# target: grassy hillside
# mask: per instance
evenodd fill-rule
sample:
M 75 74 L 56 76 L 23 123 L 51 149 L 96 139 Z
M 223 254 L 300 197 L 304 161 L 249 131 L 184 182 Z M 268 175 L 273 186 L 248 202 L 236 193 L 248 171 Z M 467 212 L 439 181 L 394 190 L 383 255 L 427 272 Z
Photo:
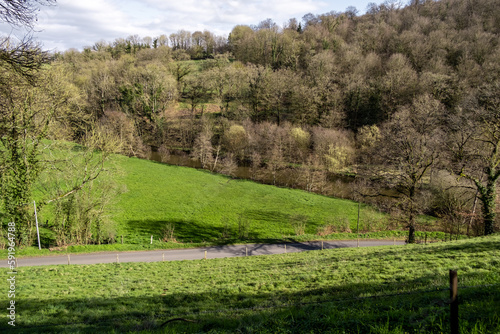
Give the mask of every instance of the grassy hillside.
M 99 184 L 110 180 L 121 190 L 113 199 L 107 209 L 105 219 L 113 225 L 115 243 L 96 245 L 72 245 L 51 252 L 48 248 L 56 246 L 56 235 L 50 226 L 54 223 L 53 203 L 43 207 L 39 214 L 42 251 L 35 247 L 19 249 L 18 256 L 38 256 L 63 252 L 123 251 L 128 250 L 181 248 L 203 246 L 214 244 L 302 241 L 324 239 L 357 239 L 358 202 L 328 197 L 295 189 L 281 188 L 211 173 L 204 170 L 162 164 L 157 162 L 117 155 L 113 155 L 107 163 L 106 171 L 100 179 Z M 369 206 L 361 204 L 359 232 L 361 238 L 406 238 L 407 230 L 390 230 L 386 215 Z M 78 152 L 77 148 L 68 150 L 67 145 L 75 145 L 70 143 L 58 143 L 63 149 L 52 152 L 51 157 Z M 429 240 L 442 240 L 447 236 L 441 232 L 425 233 Z M 174 242 L 164 242 L 167 228 L 173 232 Z M 419 226 L 433 225 L 434 220 L 424 216 Z M 38 203 L 43 196 L 37 187 L 34 192 Z M 44 187 L 54 181 L 49 179 L 44 181 Z M 424 233 L 417 232 L 417 236 L 423 240 Z M 4 248 L 0 254 L 8 254 Z
M 151 161 L 114 155 L 108 165 L 109 178 L 123 190 L 114 198 L 105 218 L 113 222 L 115 233 L 115 243 L 103 245 L 70 246 L 62 252 L 87 252 L 107 250 L 130 250 L 164 248 L 178 248 L 231 243 L 299 241 L 319 239 L 351 239 L 357 237 L 357 231 L 358 202 L 328 197 L 306 192 L 301 190 L 281 188 L 228 177 L 190 168 L 167 165 Z M 361 205 L 359 229 L 362 238 L 405 238 L 407 231 L 389 231 L 387 217 L 370 206 Z M 46 247 L 56 245 L 55 234 L 48 227 L 41 227 L 42 243 Z M 52 253 L 47 249 L 28 248 L 18 251 L 19 256 L 36 256 Z M 50 225 L 53 218 L 50 204 L 40 212 L 39 220 Z M 174 242 L 164 242 L 165 230 L 169 227 L 173 232 Z M 428 235 L 429 239 L 443 239 L 445 233 L 435 232 Z M 421 225 L 432 224 L 433 220 L 423 220 Z M 155 241 L 151 245 L 151 234 Z
M 156 240 L 161 237 L 161 232 L 167 224 L 175 225 L 175 236 L 178 241 L 189 242 L 217 241 L 223 239 L 242 239 L 239 231 L 244 225 L 248 231 L 246 239 L 259 240 L 269 240 L 282 239 L 286 236 L 295 236 L 297 225 L 303 225 L 305 234 L 315 234 L 320 226 L 332 223 L 355 229 L 357 216 L 357 203 L 350 201 L 330 198 L 298 190 L 284 189 L 243 180 L 237 180 L 200 170 L 161 164 L 155 162 L 119 156 L 118 163 L 122 171 L 116 181 L 126 185 L 127 191 L 121 195 L 114 208 L 112 217 L 118 224 L 117 236 L 125 235 L 126 243 L 142 243 L 149 241 L 150 235 L 154 235 Z M 379 222 L 383 216 L 370 208 L 362 207 L 363 218 Z
M 495 236 L 448 243 L 352 249 L 339 249 L 267 256 L 206 260 L 148 263 L 128 263 L 78 266 L 20 267 L 16 284 L 17 332 L 22 333 L 53 332 L 119 332 L 136 331 L 174 333 L 236 332 L 283 333 L 447 333 L 449 312 L 448 269 L 457 269 L 459 278 L 460 318 L 461 333 L 500 333 L 500 235 Z M 173 318 L 183 318 L 197 322 L 173 322 L 160 329 L 162 323 Z M 7 294 L 1 294 L 0 299 L 1 305 L 7 305 Z M 0 324 L 0 330 L 8 327 L 5 321 Z

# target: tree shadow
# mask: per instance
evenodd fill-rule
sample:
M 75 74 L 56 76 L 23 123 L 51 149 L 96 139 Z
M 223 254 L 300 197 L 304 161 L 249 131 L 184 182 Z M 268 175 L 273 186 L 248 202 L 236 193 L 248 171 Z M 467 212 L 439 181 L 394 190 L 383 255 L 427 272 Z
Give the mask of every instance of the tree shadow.
M 237 228 L 234 224 L 229 227 L 229 231 L 226 226 L 210 226 L 209 228 L 204 224 L 190 220 L 173 220 L 133 220 L 127 221 L 125 230 L 131 238 L 138 237 L 147 238 L 153 234 L 154 240 L 162 239 L 166 226 L 171 225 L 174 227 L 174 235 L 177 241 L 185 243 L 200 243 L 207 242 L 218 245 L 227 245 L 237 243 L 245 243 L 249 242 L 258 243 L 274 243 L 283 242 L 285 239 L 275 238 L 260 238 L 257 232 L 247 231 L 247 237 L 241 239 L 237 237 L 238 232 Z M 229 232 L 230 236 L 226 236 Z
M 149 235 L 153 235 L 155 239 L 162 238 L 165 229 L 168 225 L 172 225 L 174 229 L 174 236 L 178 241 L 187 242 L 187 243 L 192 242 L 198 243 L 215 240 L 219 239 L 223 232 L 223 227 L 212 226 L 209 228 L 195 221 L 187 220 L 128 220 L 126 230 L 131 234 L 138 234 L 147 236 Z

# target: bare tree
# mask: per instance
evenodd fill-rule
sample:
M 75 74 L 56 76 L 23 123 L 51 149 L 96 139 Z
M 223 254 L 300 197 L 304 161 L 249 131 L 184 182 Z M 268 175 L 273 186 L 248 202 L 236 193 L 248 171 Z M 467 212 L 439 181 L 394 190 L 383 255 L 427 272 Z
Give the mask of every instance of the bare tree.
M 32 39 L 29 32 L 22 41 L 16 43 L 13 39 L 6 37 L 0 39 L 0 68 L 7 68 L 29 79 L 33 79 L 33 73 L 40 68 L 41 64 L 47 60 L 47 56 Z M 15 27 L 23 27 L 32 32 L 36 21 L 40 6 L 55 4 L 56 0 L 0 0 L 0 22 L 7 23 Z M 3 75 L 0 79 L 4 81 Z
M 447 147 L 452 165 L 452 171 L 457 175 L 468 180 L 473 188 L 477 190 L 482 205 L 485 235 L 493 234 L 496 217 L 496 203 L 497 195 L 496 186 L 500 177 L 500 82 L 483 86 L 475 95 L 464 102 L 458 112 L 448 118 L 449 127 Z
M 34 75 L 47 60 L 49 56 L 44 52 L 42 52 L 39 46 L 28 37 L 26 39 L 17 43 L 8 37 L 0 41 L 0 68 L 8 69 L 19 74 L 31 83 L 34 84 Z M 5 75 L 1 73 L 0 78 L 0 82 L 3 86 L 10 85 Z
M 397 192 L 396 198 L 400 200 L 403 211 L 407 215 L 409 232 L 408 243 L 415 243 L 416 218 L 420 210 L 417 199 L 419 190 L 425 177 L 436 162 L 439 155 L 441 134 L 438 117 L 442 109 L 442 105 L 438 101 L 427 95 L 416 97 L 411 106 L 400 109 L 383 128 L 383 137 L 377 148 L 382 169 L 378 175 L 383 184 L 392 188 Z
M 19 27 L 23 26 L 29 28 L 33 28 L 37 18 L 38 11 L 40 6 L 51 5 L 57 2 L 54 0 L 2 0 L 0 3 L 0 22 L 5 22 L 11 25 Z

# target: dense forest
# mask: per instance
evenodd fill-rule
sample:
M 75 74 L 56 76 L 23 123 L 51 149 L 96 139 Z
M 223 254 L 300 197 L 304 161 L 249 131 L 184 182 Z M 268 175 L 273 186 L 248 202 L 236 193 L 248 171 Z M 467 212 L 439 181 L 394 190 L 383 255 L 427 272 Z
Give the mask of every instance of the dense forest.
M 426 213 L 440 218 L 439 228 L 471 235 L 491 234 L 499 229 L 497 185 L 500 173 L 500 7 L 493 0 L 458 0 L 416 1 L 404 6 L 393 0 L 380 5 L 370 4 L 366 14 L 360 16 L 353 6 L 344 11 L 305 15 L 300 22 L 294 18 L 282 27 L 268 19 L 253 26 L 237 25 L 226 38 L 207 31 L 180 31 L 169 36 L 147 37 L 131 36 L 113 41 L 100 41 L 80 51 L 72 50 L 53 54 L 41 53 L 43 61 L 35 75 L 9 66 L 8 62 L 1 66 L 3 82 L 17 82 L 14 89 L 3 89 L 1 123 L 3 168 L 17 161 L 14 152 L 29 151 L 31 162 L 23 165 L 23 177 L 32 180 L 48 168 L 38 156 L 42 139 L 76 142 L 85 147 L 106 152 L 98 157 L 90 151 L 81 159 L 80 174 L 69 176 L 67 182 L 48 196 L 41 205 L 56 202 L 62 220 L 88 212 L 83 209 L 68 209 L 77 202 L 74 197 L 98 178 L 108 152 L 148 158 L 152 149 L 167 160 L 170 155 L 186 155 L 198 161 L 203 168 L 235 177 L 238 167 L 247 168 L 249 178 L 268 183 L 369 202 L 390 213 L 409 229 L 408 241 L 413 243 L 418 215 Z M 2 174 L 4 212 L 16 212 L 15 191 L 7 186 L 20 180 Z M 21 46 L 4 44 L 2 54 L 14 56 Z M 23 131 L 13 131 L 12 124 L 33 134 L 24 140 L 25 148 L 18 146 Z M 89 220 L 99 221 L 104 202 L 85 204 L 100 208 Z M 85 242 L 100 242 L 98 232 Z

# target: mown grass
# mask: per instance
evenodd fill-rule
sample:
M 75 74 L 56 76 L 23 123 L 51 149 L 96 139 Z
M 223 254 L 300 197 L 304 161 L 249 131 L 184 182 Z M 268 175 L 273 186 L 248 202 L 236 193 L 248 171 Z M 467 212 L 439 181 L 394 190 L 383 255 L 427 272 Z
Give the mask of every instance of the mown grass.
M 129 263 L 71 266 L 19 267 L 16 284 L 17 332 L 22 333 L 55 332 L 124 332 L 133 331 L 175 333 L 379 333 L 449 333 L 448 269 L 457 269 L 459 277 L 460 314 L 461 333 L 500 333 L 500 234 L 495 236 L 447 243 L 352 249 L 339 249 L 267 256 L 206 260 L 148 263 Z M 160 329 L 162 322 L 179 317 L 198 322 L 172 322 Z M 7 305 L 6 294 L 1 294 L 0 303 Z M 0 324 L 0 329 L 8 329 L 5 321 Z
M 123 191 L 116 196 L 105 216 L 107 221 L 111 220 L 115 227 L 114 242 L 100 245 L 69 245 L 51 251 L 47 248 L 56 246 L 56 235 L 50 228 L 53 218 L 51 205 L 45 205 L 39 213 L 42 250 L 37 247 L 25 247 L 17 250 L 17 256 L 40 256 L 64 253 L 77 253 L 101 251 L 121 251 L 181 248 L 240 243 L 264 243 L 296 241 L 353 239 L 358 237 L 357 217 L 358 203 L 351 201 L 323 196 L 295 189 L 286 189 L 228 177 L 190 168 L 167 165 L 151 161 L 117 155 L 113 155 L 106 167 L 107 172 L 102 175 L 116 184 Z M 407 231 L 389 229 L 386 215 L 369 206 L 361 205 L 359 237 L 363 239 L 406 239 Z M 417 238 L 430 241 L 450 239 L 444 232 L 417 232 Z M 50 157 L 56 158 L 68 150 L 68 146 L 76 146 L 72 151 L 77 151 L 79 147 L 71 143 L 56 143 Z M 166 226 L 173 226 L 176 242 L 163 242 Z M 320 233 L 327 226 L 334 226 L 335 233 Z M 435 223 L 423 217 L 422 226 Z M 37 201 L 42 197 L 37 186 L 35 190 Z M 5 249 L 0 251 L 0 256 L 8 254 Z M 245 226 L 245 232 L 241 233 L 241 226 Z M 302 223 L 303 229 L 296 227 Z
M 281 188 L 215 174 L 203 170 L 167 165 L 156 162 L 118 156 L 116 164 L 120 166 L 121 173 L 115 178 L 118 183 L 126 185 L 127 191 L 119 196 L 119 200 L 113 208 L 112 218 L 117 222 L 117 241 L 124 235 L 124 242 L 130 244 L 149 244 L 151 235 L 157 240 L 163 238 L 163 231 L 166 225 L 174 225 L 176 241 L 184 243 L 229 243 L 291 241 L 302 241 L 320 239 L 351 239 L 357 237 L 358 202 L 323 196 L 295 189 Z M 363 238 L 405 238 L 407 231 L 388 231 L 388 216 L 362 203 L 360 215 L 360 231 Z M 337 225 L 337 233 L 319 236 L 318 232 L 326 225 Z M 429 239 L 440 240 L 446 237 L 443 233 L 428 233 Z M 247 225 L 247 235 L 242 238 L 239 225 Z M 297 223 L 303 223 L 303 234 L 298 232 Z M 424 240 L 424 232 L 418 235 Z
M 167 249 L 197 248 L 211 246 L 217 246 L 232 243 L 238 243 L 227 240 L 220 240 L 212 242 L 191 243 L 169 242 L 162 242 L 155 240 L 152 245 L 148 242 L 140 244 L 125 244 L 118 243 L 95 245 L 74 245 L 50 250 L 46 248 L 38 249 L 38 247 L 26 247 L 15 250 L 18 258 L 29 257 L 54 256 L 63 254 L 80 253 L 107 252 L 110 251 L 139 251 L 144 250 Z M 302 242 L 314 240 L 354 240 L 358 238 L 357 233 L 336 233 L 324 236 L 312 235 L 295 236 L 279 240 L 264 240 L 268 242 Z M 359 238 L 362 240 L 375 240 L 379 239 L 400 240 L 404 240 L 407 235 L 408 231 L 378 231 L 380 232 L 360 233 Z M 450 241 L 450 235 L 442 232 L 416 232 L 418 243 L 424 243 L 426 239 L 430 242 Z M 7 257 L 8 251 L 5 249 L 0 251 L 0 257 Z M 461 240 L 466 236 L 460 236 Z M 457 238 L 454 234 L 452 237 Z

